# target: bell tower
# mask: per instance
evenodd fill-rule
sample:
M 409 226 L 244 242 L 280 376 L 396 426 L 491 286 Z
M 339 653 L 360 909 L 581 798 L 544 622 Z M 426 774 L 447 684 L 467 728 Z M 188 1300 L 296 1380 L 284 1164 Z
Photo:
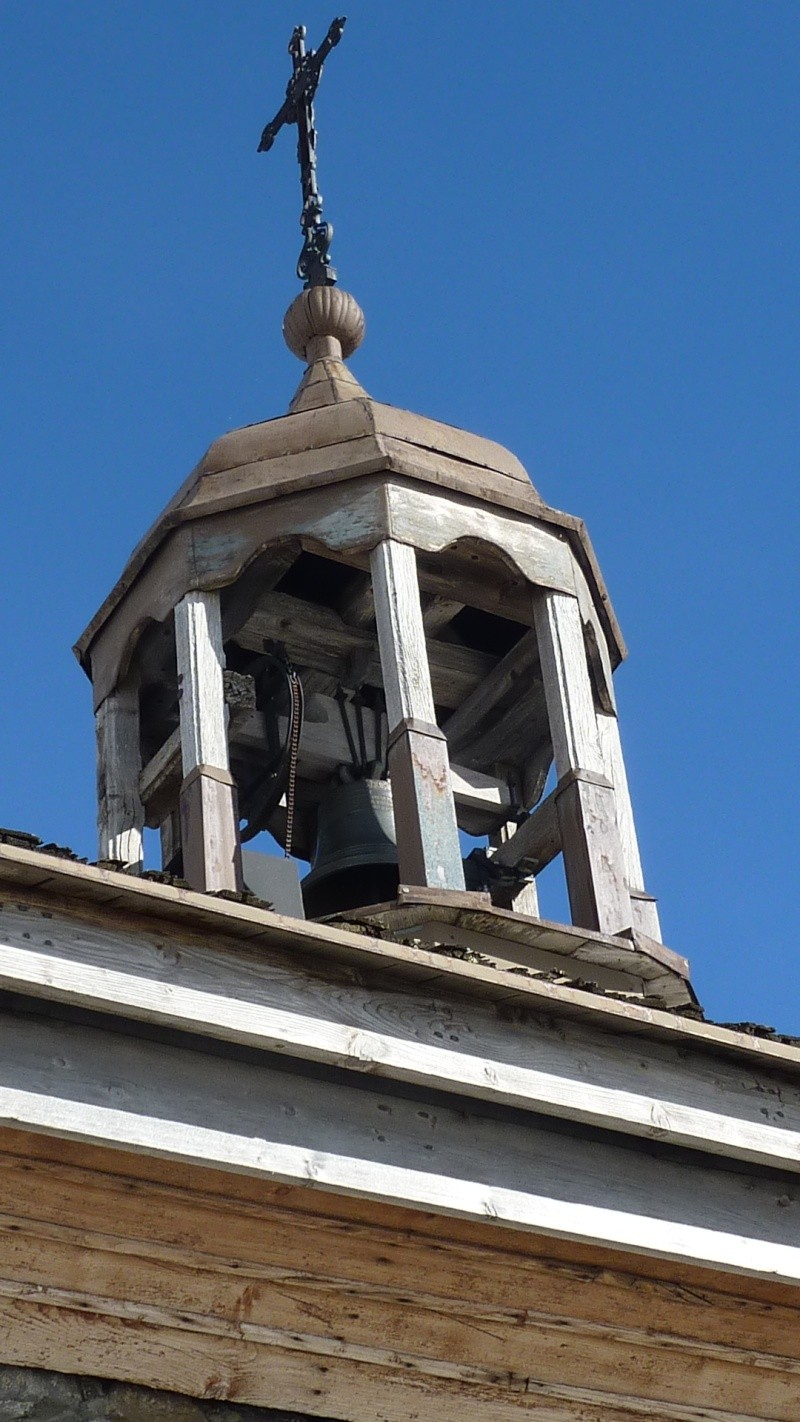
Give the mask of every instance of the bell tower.
M 163 870 L 204 891 L 236 893 L 266 882 L 248 842 L 267 829 L 290 858 L 311 862 L 302 888 L 308 917 L 361 920 L 375 933 L 497 955 L 545 972 L 586 962 L 606 988 L 673 1001 L 691 1000 L 686 961 L 662 946 L 656 903 L 645 888 L 620 739 L 612 677 L 626 651 L 584 524 L 544 503 L 516 456 L 487 439 L 371 399 L 346 365 L 364 338 L 365 318 L 355 299 L 336 285 L 318 187 L 312 103 L 325 57 L 340 39 L 344 21 L 335 22 L 319 51 L 306 51 L 304 31 L 292 36 L 293 71 L 284 105 L 261 137 L 266 151 L 285 122 L 299 124 L 304 244 L 297 270 L 305 286 L 286 312 L 283 337 L 306 369 L 286 415 L 225 434 L 210 449 L 139 546 L 75 649 L 93 684 L 97 729 L 100 856 L 140 872 L 144 826 L 160 828 Z M 572 925 L 545 924 L 539 917 L 536 875 L 562 855 Z M 555 788 L 543 794 L 553 766 Z

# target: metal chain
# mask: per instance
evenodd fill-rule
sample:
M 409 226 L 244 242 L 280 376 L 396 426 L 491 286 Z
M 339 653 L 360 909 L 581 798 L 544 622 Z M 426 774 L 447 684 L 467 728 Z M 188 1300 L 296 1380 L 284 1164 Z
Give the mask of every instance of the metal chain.
M 297 672 L 292 669 L 289 673 L 289 678 L 291 701 L 291 726 L 286 796 L 286 819 L 285 858 L 291 858 L 294 823 L 297 769 L 302 719 L 301 708 L 302 689 Z

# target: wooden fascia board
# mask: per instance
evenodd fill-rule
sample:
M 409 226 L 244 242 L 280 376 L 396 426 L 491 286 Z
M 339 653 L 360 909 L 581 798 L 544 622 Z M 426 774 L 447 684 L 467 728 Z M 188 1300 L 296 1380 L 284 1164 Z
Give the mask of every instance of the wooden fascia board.
M 613 1247 L 795 1283 L 800 1281 L 800 1250 L 795 1220 L 798 1203 L 787 1175 L 715 1169 L 710 1157 L 672 1158 L 603 1138 L 553 1130 L 540 1121 L 454 1108 L 445 1100 L 420 1092 L 401 1096 L 373 1078 L 356 1089 L 346 1080 L 279 1071 L 265 1059 L 242 1061 L 60 1021 L 6 1017 L 3 1023 L 0 1125 L 290 1184 L 310 1184 L 327 1191 Z
M 654 1057 L 644 1072 L 638 1055 L 578 1036 L 565 1047 L 542 1038 L 533 1026 L 522 1029 L 474 1006 L 460 1030 L 432 1031 L 424 999 L 395 988 L 392 1010 L 386 988 L 381 1015 L 368 991 L 328 981 L 297 961 L 295 978 L 274 955 L 263 954 L 261 978 L 255 963 L 211 944 L 206 948 L 176 935 L 174 956 L 154 951 L 152 938 L 137 942 L 136 932 L 30 911 L 21 912 L 8 905 L 0 914 L 0 990 L 161 1027 L 411 1084 L 430 1092 L 445 1090 L 456 1095 L 780 1169 L 800 1171 L 800 1092 L 794 1105 L 786 1087 L 780 1126 L 750 1110 L 752 1091 L 739 1100 L 736 1081 L 722 1073 L 712 1082 L 694 1077 L 692 1067 Z M 574 1058 L 585 1061 L 584 1070 L 575 1072 Z M 760 1084 L 767 1100 L 769 1083 Z
M 263 484 L 248 494 L 232 493 L 199 505 L 184 506 L 177 495 L 135 549 L 118 580 L 72 649 L 84 669 L 89 674 L 92 644 L 164 544 L 179 528 L 231 511 L 294 496 L 320 488 L 320 474 L 298 473 L 293 479 L 282 479 L 273 485 Z M 616 666 L 628 653 L 583 521 L 541 504 L 531 490 L 517 493 L 512 477 L 497 475 L 489 496 L 473 485 L 465 463 L 463 479 L 443 474 L 439 485 L 491 509 L 504 509 L 553 527 L 566 537 L 584 572 L 591 595 L 608 640 L 612 664 Z M 386 449 L 379 435 L 365 435 L 357 442 L 364 446 L 363 458 L 326 476 L 325 486 L 356 481 L 382 472 L 430 488 L 430 478 L 415 467 L 412 445 L 407 455 Z
M 181 529 L 239 508 L 250 508 L 320 487 L 320 475 L 297 475 L 293 480 L 284 480 L 272 488 L 264 485 L 248 498 L 237 495 L 219 498 L 204 505 L 186 507 L 173 500 L 140 542 L 128 560 L 120 577 L 74 645 L 73 650 L 82 667 L 88 672 L 92 645 L 99 634 L 114 616 L 117 608 L 169 540 Z M 326 478 L 325 487 L 345 481 L 357 480 L 381 472 L 386 466 L 386 459 L 375 440 L 366 437 L 360 442 L 371 447 L 364 454 L 364 458 Z
M 800 1069 L 800 1048 L 659 1010 L 537 980 L 380 939 L 332 925 L 289 918 L 267 910 L 31 850 L 0 844 L 0 883 L 30 893 L 37 901 L 54 900 L 80 914 L 82 899 L 92 911 L 113 905 L 117 911 L 150 920 L 169 933 L 176 922 L 193 931 L 221 933 L 251 943 L 256 950 L 260 941 L 327 962 L 374 969 L 414 982 L 441 980 L 458 996 L 474 996 L 520 1009 L 575 1018 L 664 1041 L 694 1045 L 779 1069 Z M 584 936 L 603 942 L 601 934 Z

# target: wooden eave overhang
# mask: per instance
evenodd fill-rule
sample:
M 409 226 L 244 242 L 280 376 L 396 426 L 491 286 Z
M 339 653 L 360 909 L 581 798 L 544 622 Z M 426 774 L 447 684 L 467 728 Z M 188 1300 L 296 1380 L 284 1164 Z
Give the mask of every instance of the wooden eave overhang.
M 800 1281 L 800 1050 L 791 1044 L 769 1041 L 494 967 L 324 924 L 295 922 L 263 910 L 7 846 L 0 855 L 0 1134 L 24 1131 L 63 1141 L 257 1179 L 265 1185 L 319 1189 L 331 1196 L 542 1235 L 797 1285 Z
M 508 969 L 490 967 L 336 926 L 286 917 L 265 909 L 40 852 L 0 844 L 0 883 L 7 891 L 15 887 L 78 912 L 83 905 L 94 911 L 128 914 L 180 932 L 221 934 L 255 948 L 278 948 L 326 963 L 380 973 L 384 982 L 421 984 L 508 1007 L 572 1019 L 672 1044 L 682 1040 L 744 1061 L 769 1063 L 800 1074 L 800 1047 L 586 990 L 552 983 Z M 542 924 L 551 935 L 615 944 L 632 954 L 633 944 L 561 925 Z M 659 945 L 674 967 L 687 961 Z M 523 923 L 523 917 L 493 910 L 494 916 Z M 473 920 L 477 911 L 470 907 L 464 911 Z M 413 904 L 413 889 L 407 899 Z
M 543 504 L 521 463 L 508 451 L 489 440 L 362 397 L 339 405 L 293 414 L 232 432 L 216 441 L 132 553 L 121 576 L 76 643 L 74 652 L 88 674 L 93 643 L 159 550 L 181 530 L 201 520 L 329 486 L 383 474 L 452 490 L 491 508 L 507 509 L 550 527 L 566 540 L 583 572 L 608 640 L 614 666 L 628 654 L 584 521 Z

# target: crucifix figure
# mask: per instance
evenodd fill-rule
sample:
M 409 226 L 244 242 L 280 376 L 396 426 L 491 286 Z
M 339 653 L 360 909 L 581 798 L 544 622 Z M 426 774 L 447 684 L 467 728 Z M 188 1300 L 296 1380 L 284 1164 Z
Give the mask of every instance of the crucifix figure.
M 285 100 L 275 117 L 264 129 L 258 148 L 259 152 L 268 152 L 282 126 L 296 123 L 298 131 L 298 161 L 300 166 L 303 203 L 300 224 L 304 234 L 304 243 L 297 266 L 297 274 L 306 287 L 336 284 L 336 273 L 330 264 L 329 250 L 333 234 L 333 224 L 322 219 L 322 197 L 317 186 L 316 165 L 316 131 L 314 127 L 313 102 L 320 79 L 324 62 L 331 50 L 339 43 L 345 26 L 345 16 L 333 20 L 325 38 L 317 51 L 305 49 L 306 27 L 295 27 L 289 46 L 293 64 L 293 72 L 287 87 Z

